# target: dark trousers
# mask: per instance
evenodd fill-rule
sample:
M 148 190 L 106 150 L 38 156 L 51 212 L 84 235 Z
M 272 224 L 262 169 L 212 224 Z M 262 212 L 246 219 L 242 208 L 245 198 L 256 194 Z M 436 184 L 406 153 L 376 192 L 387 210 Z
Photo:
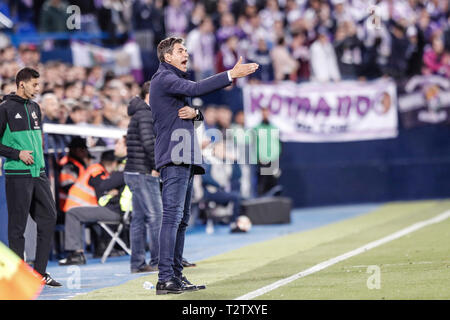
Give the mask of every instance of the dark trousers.
M 52 241 L 56 222 L 56 208 L 50 187 L 49 179 L 44 173 L 39 177 L 25 177 L 6 175 L 6 193 L 8 209 L 8 239 L 10 249 L 18 255 L 22 259 L 24 259 L 24 249 L 25 241 L 24 234 L 29 213 L 38 226 L 37 227 L 36 256 L 35 257 L 34 269 L 42 275 L 46 274 L 45 273 L 52 245 Z
M 65 222 L 65 250 L 70 251 L 83 250 L 83 230 L 82 226 L 84 223 L 102 221 L 120 221 L 121 217 L 119 213 L 113 211 L 106 207 L 96 206 L 90 207 L 75 207 L 71 209 L 66 213 Z
M 257 167 L 257 172 L 258 176 L 257 181 L 257 188 L 258 196 L 262 196 L 278 184 L 278 178 L 276 178 L 274 174 L 267 175 L 262 175 L 261 173 L 261 169 L 264 168 L 268 168 L 272 165 L 270 163 L 266 165 L 259 164 Z
M 132 204 L 133 208 L 130 228 L 131 256 L 131 271 L 138 270 L 146 265 L 146 250 L 147 236 L 149 233 L 150 239 L 149 247 L 151 256 L 150 265 L 157 266 L 159 259 L 159 239 L 162 216 L 162 205 L 160 185 L 160 179 L 147 174 L 125 172 L 124 177 L 126 183 L 129 187 L 132 193 Z
M 243 198 L 237 191 L 228 192 L 220 190 L 214 193 L 210 193 L 205 188 L 205 193 L 204 198 L 209 201 L 213 201 L 221 205 L 226 205 L 231 202 L 233 203 L 233 213 L 230 219 L 230 223 L 235 222 L 240 215 L 241 211 L 241 203 Z
M 166 281 L 170 279 L 174 276 L 180 278 L 183 270 L 182 259 L 184 247 L 185 233 L 190 217 L 190 206 L 192 193 L 193 171 L 192 166 L 176 165 L 170 165 L 161 169 L 161 177 L 163 185 L 162 190 L 163 215 L 160 233 L 160 255 L 158 267 L 159 273 L 158 275 L 159 281 Z

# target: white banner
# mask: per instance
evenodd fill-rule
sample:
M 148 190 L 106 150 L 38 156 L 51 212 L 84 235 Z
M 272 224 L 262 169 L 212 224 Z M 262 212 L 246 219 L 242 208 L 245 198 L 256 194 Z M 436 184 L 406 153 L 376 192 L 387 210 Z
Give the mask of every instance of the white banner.
M 297 84 L 288 82 L 275 85 L 246 85 L 243 90 L 244 98 L 245 124 L 249 129 L 261 123 L 261 108 L 270 108 L 270 122 L 280 129 L 280 136 L 282 141 L 307 142 L 334 142 L 394 138 L 398 133 L 396 84 L 390 79 L 381 79 L 369 82 L 345 81 L 337 83 L 311 83 Z
M 116 75 L 128 74 L 133 71 L 142 69 L 142 64 L 139 47 L 136 42 L 130 41 L 118 48 L 114 49 L 104 48 L 96 45 L 75 41 L 71 41 L 71 47 L 73 59 L 73 64 L 76 66 L 90 67 L 100 65 L 107 69 L 113 70 Z

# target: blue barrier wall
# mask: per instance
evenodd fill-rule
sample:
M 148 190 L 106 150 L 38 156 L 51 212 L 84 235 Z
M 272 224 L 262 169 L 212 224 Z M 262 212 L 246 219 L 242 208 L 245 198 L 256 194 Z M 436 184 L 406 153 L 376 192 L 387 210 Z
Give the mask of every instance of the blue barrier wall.
M 5 182 L 2 165 L 3 161 L 2 162 L 0 157 L 0 212 L 0 241 L 5 242 L 3 243 L 8 244 L 7 237 L 7 220 L 8 222 L 7 213 L 6 201 L 5 190 Z
M 399 131 L 399 136 L 394 139 L 338 143 L 283 143 L 280 164 L 282 171 L 280 182 L 284 189 L 284 195 L 292 198 L 294 207 L 303 207 L 324 205 L 423 199 L 450 197 L 450 127 L 438 126 L 431 126 Z M 0 240 L 6 242 L 7 219 L 6 202 L 4 191 L 4 175 L 0 179 Z
M 450 197 L 450 128 L 442 126 L 430 126 L 405 130 L 400 130 L 399 136 L 394 139 L 355 142 L 335 143 L 284 143 L 280 162 L 280 166 L 283 172 L 280 181 L 284 188 L 284 194 L 292 198 L 294 206 L 299 207 L 338 204 L 438 198 Z

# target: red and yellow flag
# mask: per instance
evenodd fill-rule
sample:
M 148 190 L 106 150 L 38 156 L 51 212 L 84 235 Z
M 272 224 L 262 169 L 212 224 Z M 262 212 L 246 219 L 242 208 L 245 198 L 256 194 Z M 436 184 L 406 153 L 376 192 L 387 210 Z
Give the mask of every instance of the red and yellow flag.
M 42 276 L 40 275 L 1 242 L 0 243 L 0 300 L 28 300 L 37 298 L 43 287 Z

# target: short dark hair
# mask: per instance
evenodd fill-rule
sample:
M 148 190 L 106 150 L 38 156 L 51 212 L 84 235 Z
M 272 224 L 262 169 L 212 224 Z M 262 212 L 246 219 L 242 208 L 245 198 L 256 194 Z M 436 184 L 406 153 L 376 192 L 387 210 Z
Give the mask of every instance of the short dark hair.
M 32 79 L 33 78 L 39 78 L 40 76 L 39 72 L 34 69 L 27 67 L 25 67 L 18 72 L 16 76 L 16 86 L 19 87 L 19 83 L 22 81 L 26 82 Z
M 71 108 L 70 113 L 74 113 L 79 111 L 83 111 L 85 109 L 83 108 L 79 105 L 75 105 Z
M 86 143 L 86 139 L 83 138 L 79 136 L 74 136 L 70 142 L 68 146 L 69 149 L 80 148 L 86 149 L 88 148 Z
M 183 44 L 184 41 L 183 38 L 174 37 L 170 37 L 163 40 L 158 44 L 157 48 L 157 52 L 158 58 L 160 62 L 165 62 L 164 54 L 168 53 L 172 55 L 175 44 L 178 43 Z
M 100 162 L 103 163 L 111 163 L 118 160 L 114 154 L 114 150 L 107 150 L 109 151 L 104 151 L 101 155 Z
M 65 82 L 64 85 L 64 89 L 66 90 L 71 87 L 75 86 L 76 82 L 77 81 L 67 81 L 69 82 Z
M 140 94 L 140 98 L 144 100 L 147 93 L 148 95 L 149 93 L 150 85 L 150 81 L 146 81 L 142 86 Z

